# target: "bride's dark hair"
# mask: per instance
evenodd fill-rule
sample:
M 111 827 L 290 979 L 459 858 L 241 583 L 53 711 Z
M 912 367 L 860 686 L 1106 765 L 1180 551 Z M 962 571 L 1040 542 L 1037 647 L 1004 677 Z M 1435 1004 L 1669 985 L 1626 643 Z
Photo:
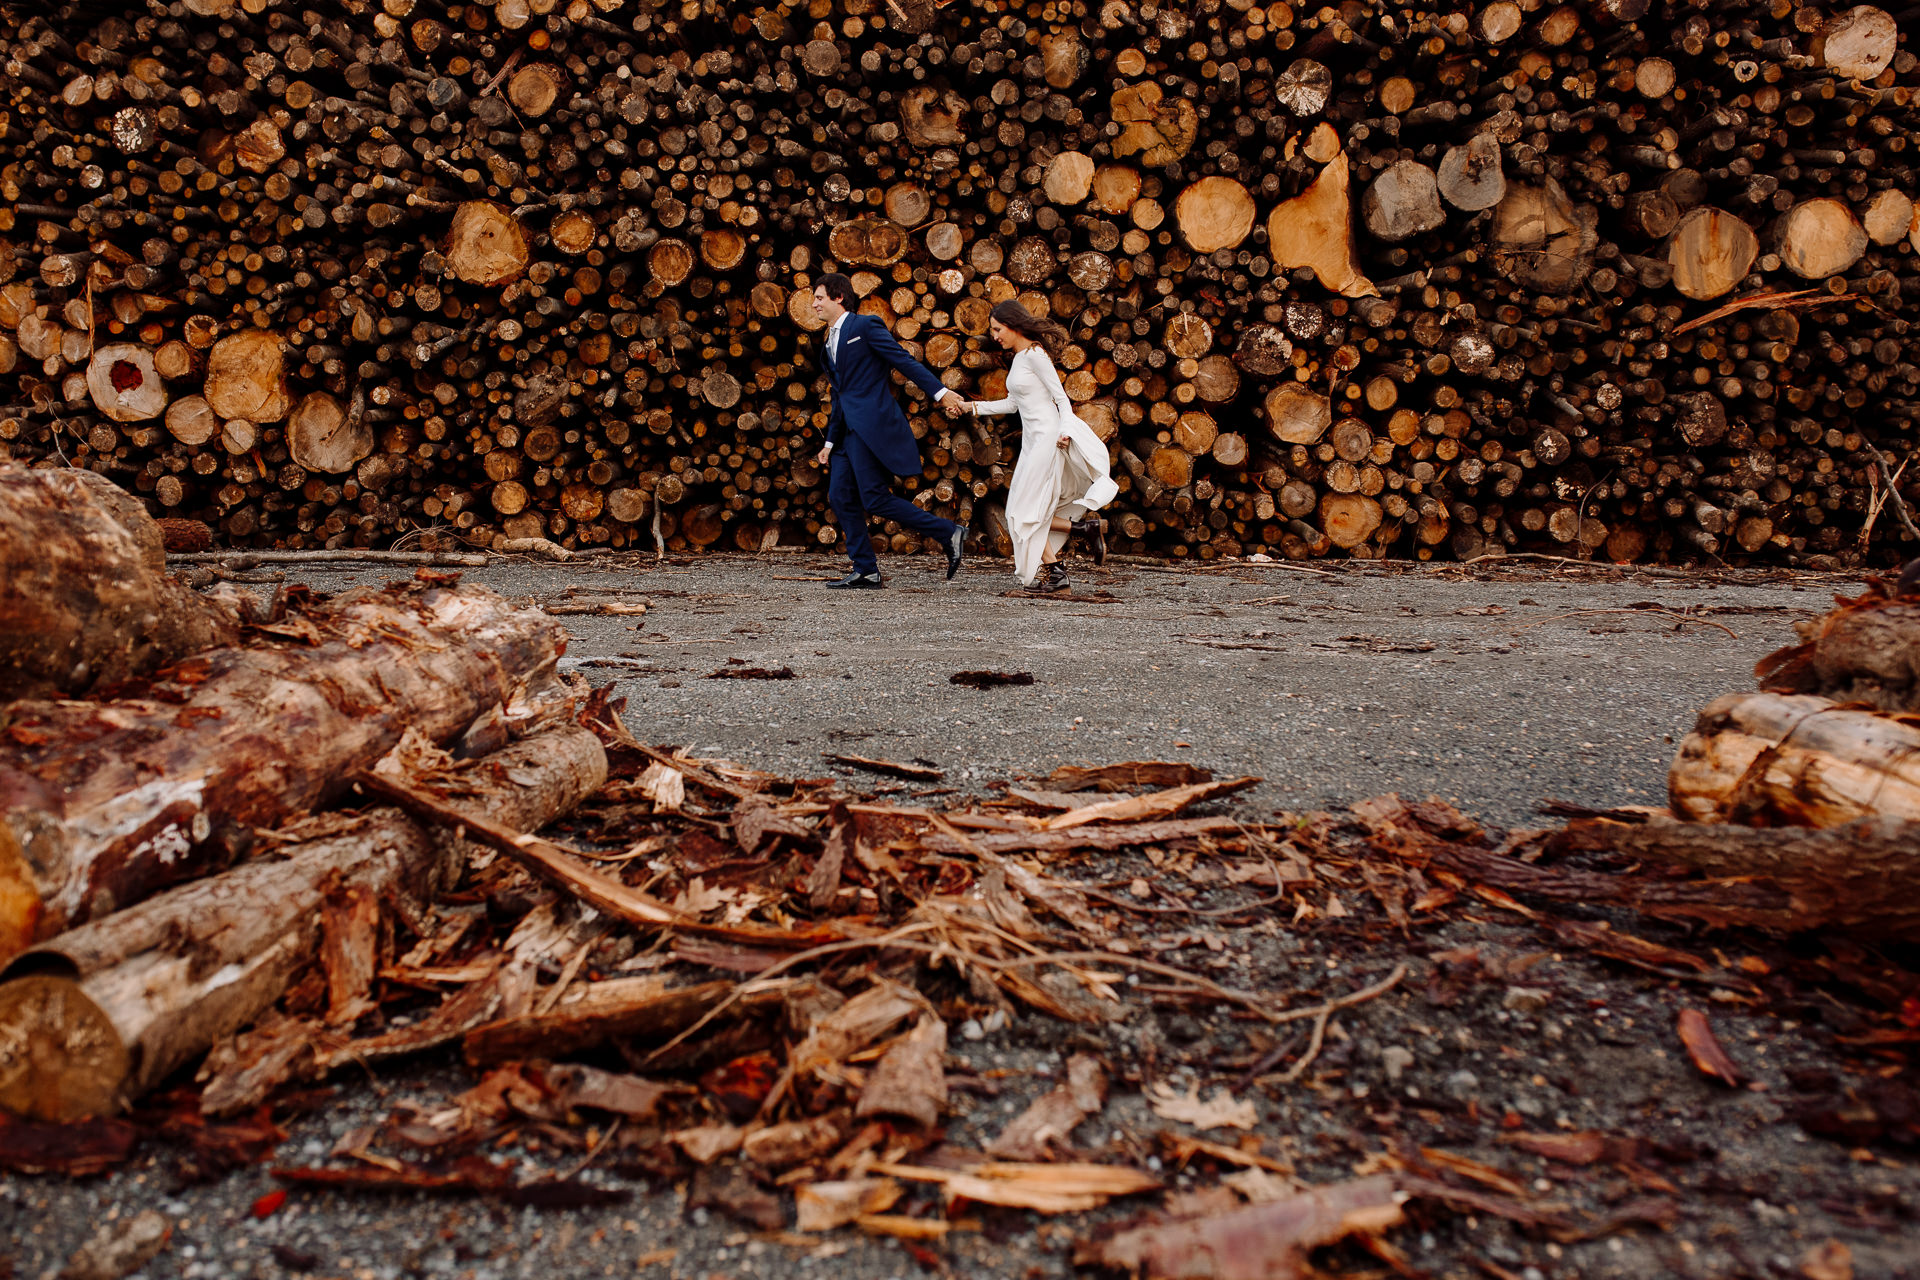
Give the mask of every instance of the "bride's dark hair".
M 1056 359 L 1070 335 L 1063 326 L 1049 318 L 1035 316 L 1016 300 L 1008 300 L 995 305 L 990 312 L 991 319 L 998 321 L 1013 331 L 1042 344 L 1049 356 Z

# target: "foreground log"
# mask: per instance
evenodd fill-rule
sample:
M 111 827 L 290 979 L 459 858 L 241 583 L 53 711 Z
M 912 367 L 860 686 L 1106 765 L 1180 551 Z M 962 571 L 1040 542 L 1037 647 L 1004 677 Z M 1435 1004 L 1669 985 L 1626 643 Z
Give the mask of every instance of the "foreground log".
M 1882 817 L 1861 819 L 1827 829 L 1760 829 L 1720 824 L 1666 823 L 1631 825 L 1602 820 L 1577 821 L 1555 839 L 1555 847 L 1565 852 L 1602 849 L 1683 867 L 1731 883 L 1783 890 L 1786 900 L 1764 908 L 1729 909 L 1726 921 L 1751 924 L 1781 933 L 1842 928 L 1863 937 L 1920 941 L 1920 823 Z
M 384 808 L 361 814 L 344 831 L 282 849 L 281 854 L 174 890 L 63 934 L 15 959 L 0 982 L 0 1106 L 17 1115 L 59 1122 L 115 1111 L 271 1007 L 318 952 L 328 906 L 355 898 L 370 903 L 395 894 L 423 901 L 438 882 L 445 841 L 398 811 Z M 570 728 L 533 735 L 484 759 L 451 780 L 474 809 L 509 828 L 531 831 L 564 814 L 604 783 L 608 763 L 598 739 L 586 729 Z
M 1760 692 L 1727 695 L 1704 708 L 1694 731 L 1683 742 L 1669 771 L 1670 804 L 1676 814 L 1690 821 L 1826 828 L 1877 815 L 1920 822 L 1920 724 L 1912 719 L 1845 707 L 1823 697 Z
M 0 699 L 84 694 L 94 688 L 141 674 L 167 661 L 233 642 L 233 619 L 166 574 L 162 532 L 138 500 L 91 471 L 0 469 L 0 642 Z
M 0 959 L 79 923 L 135 903 L 155 890 L 224 866 L 249 845 L 255 827 L 272 827 L 337 792 L 353 772 L 370 767 L 412 727 L 431 742 L 444 742 L 491 708 L 513 705 L 547 688 L 565 646 L 565 630 L 540 610 L 519 608 L 486 589 L 451 586 L 427 572 L 416 581 L 352 593 L 281 626 L 314 642 L 216 650 L 171 667 L 145 698 L 93 704 L 18 702 L 0 715 L 9 736 L 0 745 L 0 811 L 25 857 L 0 868 Z

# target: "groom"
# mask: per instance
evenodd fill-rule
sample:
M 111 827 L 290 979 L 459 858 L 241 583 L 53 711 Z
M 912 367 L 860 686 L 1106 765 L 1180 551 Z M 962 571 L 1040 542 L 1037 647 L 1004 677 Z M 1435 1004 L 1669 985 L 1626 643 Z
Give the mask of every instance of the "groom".
M 878 318 L 852 312 L 857 296 L 848 275 L 832 273 L 820 277 L 813 294 L 816 311 L 829 322 L 825 343 L 825 357 L 833 389 L 826 443 L 816 461 L 829 469 L 828 499 L 845 534 L 853 571 L 844 579 L 828 583 L 829 589 L 880 589 L 883 584 L 868 528 L 870 517 L 877 516 L 938 540 L 947 554 L 947 579 L 953 579 L 961 561 L 965 528 L 894 495 L 890 476 L 919 476 L 923 465 L 915 437 L 886 380 L 889 368 L 901 370 L 953 417 L 961 413 L 962 400 L 923 365 L 909 357 Z

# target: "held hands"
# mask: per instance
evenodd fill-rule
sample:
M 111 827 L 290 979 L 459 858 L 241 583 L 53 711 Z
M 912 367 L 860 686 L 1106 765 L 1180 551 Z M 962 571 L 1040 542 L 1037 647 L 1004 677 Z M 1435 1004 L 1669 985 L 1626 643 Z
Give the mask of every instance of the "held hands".
M 941 406 L 949 418 L 957 419 L 973 412 L 972 405 L 955 394 L 944 398 L 941 402 Z

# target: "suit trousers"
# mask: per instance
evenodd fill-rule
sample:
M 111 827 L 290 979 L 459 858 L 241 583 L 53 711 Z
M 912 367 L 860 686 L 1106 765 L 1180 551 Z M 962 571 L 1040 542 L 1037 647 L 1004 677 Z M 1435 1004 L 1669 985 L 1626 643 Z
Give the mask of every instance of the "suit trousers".
M 871 518 L 892 521 L 909 530 L 935 538 L 945 546 L 959 526 L 896 495 L 891 488 L 892 474 L 850 428 L 830 456 L 828 498 L 844 533 L 853 571 L 862 575 L 879 572 L 869 528 Z

